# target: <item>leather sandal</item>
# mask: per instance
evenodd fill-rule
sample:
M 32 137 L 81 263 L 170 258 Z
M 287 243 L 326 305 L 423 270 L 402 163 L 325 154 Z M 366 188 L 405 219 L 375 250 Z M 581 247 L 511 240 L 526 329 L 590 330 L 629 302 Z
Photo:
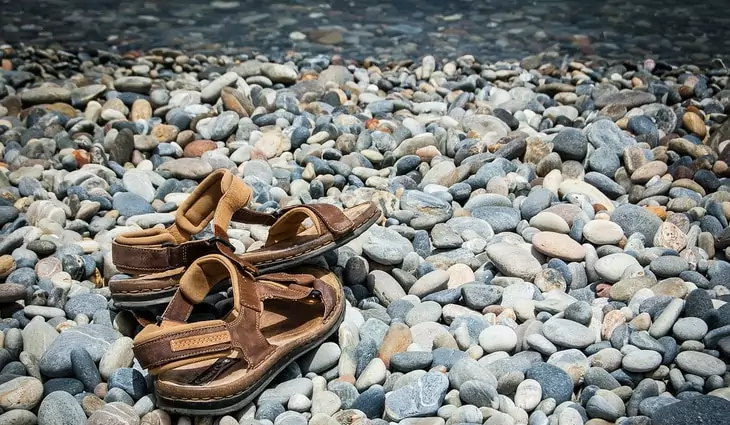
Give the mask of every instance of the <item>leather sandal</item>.
M 262 248 L 241 254 L 238 257 L 262 273 L 280 270 L 294 266 L 343 245 L 365 232 L 380 216 L 380 210 L 372 201 L 343 210 L 328 204 L 312 204 L 288 206 L 273 213 L 263 213 L 246 208 L 253 192 L 244 182 L 226 170 L 218 170 L 207 177 L 179 207 L 174 224 L 164 229 L 155 228 L 121 234 L 112 242 L 112 261 L 120 272 L 132 275 L 132 279 L 112 280 L 109 284 L 113 300 L 121 308 L 148 308 L 167 303 L 176 290 L 178 280 L 189 265 L 202 256 L 235 249 L 228 239 L 227 229 L 231 221 L 270 226 L 267 240 Z M 194 236 L 202 232 L 212 220 L 214 237 L 197 241 Z
M 134 339 L 133 351 L 139 362 L 153 377 L 156 398 L 159 407 L 172 413 L 187 415 L 223 415 L 242 408 L 258 396 L 285 367 L 329 338 L 338 328 L 344 317 L 345 303 L 341 284 L 333 272 L 317 268 L 301 268 L 291 273 L 275 273 L 255 278 L 238 264 L 223 255 L 213 254 L 195 260 L 181 278 L 178 290 L 157 322 L 146 326 Z M 216 284 L 230 278 L 233 297 L 232 309 L 223 319 L 189 323 L 189 318 L 195 305 L 200 304 Z

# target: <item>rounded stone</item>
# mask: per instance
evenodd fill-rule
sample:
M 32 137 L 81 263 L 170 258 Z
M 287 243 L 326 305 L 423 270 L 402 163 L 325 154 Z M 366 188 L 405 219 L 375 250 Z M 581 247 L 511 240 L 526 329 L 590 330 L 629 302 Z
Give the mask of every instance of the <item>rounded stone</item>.
M 675 361 L 678 367 L 684 372 L 703 377 L 708 377 L 714 375 L 721 375 L 725 374 L 727 367 L 721 359 L 699 351 L 683 351 L 676 356 Z
M 565 319 L 556 318 L 546 321 L 543 327 L 543 334 L 552 343 L 562 347 L 571 348 L 584 348 L 596 342 L 596 335 L 592 330 L 581 324 Z
M 672 329 L 674 336 L 680 340 L 700 340 L 708 333 L 708 326 L 706 322 L 699 318 L 695 317 L 684 317 L 686 318 L 681 318 L 676 321 Z
M 499 271 L 508 276 L 523 278 L 521 279 L 532 281 L 542 268 L 539 261 L 524 249 L 504 242 L 499 242 L 488 246 L 486 252 L 489 258 L 495 265 Z
M 479 335 L 479 343 L 486 353 L 498 352 L 499 351 L 511 352 L 516 347 L 518 339 L 516 333 L 509 327 L 502 325 L 496 325 L 485 328 Z
M 528 412 L 534 410 L 542 399 L 542 389 L 538 381 L 531 379 L 526 379 L 519 384 L 515 393 L 514 400 L 516 406 L 523 409 Z
M 44 390 L 43 385 L 40 380 L 32 377 L 27 377 L 21 376 L 4 383 L 0 385 L 0 407 L 6 410 L 17 409 L 32 410 L 38 403 L 41 399 Z
M 648 350 L 634 350 L 625 355 L 622 360 L 622 367 L 630 372 L 643 373 L 653 371 L 662 364 L 662 355 L 656 351 Z
M 38 410 L 38 425 L 74 425 L 85 424 L 87 419 L 85 414 L 81 406 L 72 395 L 64 391 L 55 391 L 44 398 Z
M 583 228 L 583 236 L 587 241 L 597 245 L 614 245 L 620 242 L 624 236 L 623 231 L 619 225 L 613 222 L 606 220 L 590 220 Z
M 568 261 L 582 261 L 585 256 L 585 248 L 580 244 L 567 235 L 559 233 L 543 231 L 535 235 L 532 239 L 532 243 L 536 250 L 550 257 L 562 259 Z

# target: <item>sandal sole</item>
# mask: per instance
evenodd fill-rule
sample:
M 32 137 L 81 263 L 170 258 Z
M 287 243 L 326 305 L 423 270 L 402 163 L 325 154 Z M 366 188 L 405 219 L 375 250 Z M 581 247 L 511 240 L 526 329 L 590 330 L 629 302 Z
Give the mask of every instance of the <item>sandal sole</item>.
M 257 398 L 278 375 L 286 367 L 319 346 L 337 332 L 345 317 L 345 308 L 343 304 L 342 312 L 333 327 L 320 338 L 308 344 L 304 348 L 288 354 L 278 362 L 253 386 L 233 396 L 225 398 L 196 401 L 168 398 L 159 394 L 155 387 L 155 395 L 157 399 L 157 407 L 170 413 L 189 416 L 199 416 L 224 415 L 242 409 Z
M 305 254 L 283 262 L 259 268 L 260 274 L 268 273 L 285 269 L 299 265 L 311 259 L 338 248 L 348 243 L 361 235 L 377 221 L 381 214 L 376 214 L 349 235 L 341 239 L 330 244 L 311 251 Z M 137 310 L 153 309 L 168 304 L 177 289 L 177 286 L 168 290 L 151 293 L 142 292 L 134 295 L 130 294 L 126 294 L 122 295 L 112 292 L 111 296 L 115 306 L 122 309 Z

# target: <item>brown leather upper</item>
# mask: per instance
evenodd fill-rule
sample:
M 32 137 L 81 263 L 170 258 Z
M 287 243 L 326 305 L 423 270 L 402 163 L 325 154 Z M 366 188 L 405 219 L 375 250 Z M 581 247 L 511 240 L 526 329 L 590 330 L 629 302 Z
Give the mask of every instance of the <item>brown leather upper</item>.
M 251 189 L 241 180 L 226 170 L 217 170 L 206 178 L 178 208 L 175 223 L 165 229 L 156 228 L 130 232 L 117 236 L 112 244 L 112 261 L 120 271 L 134 275 L 157 273 L 188 266 L 196 259 L 209 254 L 222 253 L 222 247 L 226 246 L 233 251 L 232 247 L 228 241 L 227 229 L 231 221 L 270 226 L 268 239 L 263 249 L 257 252 L 243 254 L 242 258 L 255 266 L 260 263 L 265 264 L 305 254 L 309 248 L 303 244 L 308 241 L 313 241 L 312 249 L 328 244 L 347 235 L 373 218 L 380 211 L 375 204 L 360 205 L 352 209 L 357 211 L 356 220 L 335 206 L 327 204 L 312 204 L 288 206 L 274 213 L 257 212 L 246 208 L 251 196 Z M 215 238 L 205 240 L 191 240 L 193 236 L 201 232 L 212 221 Z M 310 220 L 316 233 L 304 232 L 303 222 Z M 305 238 L 296 239 L 301 233 Z
M 112 244 L 112 258 L 116 267 L 121 271 L 133 274 L 142 274 L 159 272 L 186 266 L 199 257 L 218 252 L 218 240 L 192 240 L 193 236 L 203 231 L 212 220 L 217 237 L 227 242 L 226 230 L 232 220 L 254 224 L 270 225 L 276 222 L 277 215 L 257 212 L 246 208 L 251 198 L 251 189 L 241 180 L 226 170 L 221 169 L 214 172 L 201 182 L 192 193 L 178 208 L 174 224 L 165 229 L 154 228 L 125 233 L 116 237 Z
M 243 363 L 239 366 L 249 369 L 255 368 L 265 359 L 274 353 L 279 347 L 270 344 L 260 330 L 260 318 L 267 300 L 282 300 L 296 302 L 319 303 L 323 305 L 322 320 L 327 319 L 341 301 L 336 289 L 310 274 L 276 273 L 262 276 L 256 280 L 229 259 L 221 255 L 208 255 L 196 260 L 181 278 L 179 288 L 156 324 L 147 325 L 136 337 L 133 350 L 141 365 L 154 374 L 177 367 L 213 358 L 224 357 L 236 352 Z M 212 287 L 226 278 L 230 278 L 233 290 L 234 310 L 223 320 L 216 320 L 194 323 L 186 323 L 195 305 L 201 303 Z M 292 312 L 297 310 L 292 304 Z

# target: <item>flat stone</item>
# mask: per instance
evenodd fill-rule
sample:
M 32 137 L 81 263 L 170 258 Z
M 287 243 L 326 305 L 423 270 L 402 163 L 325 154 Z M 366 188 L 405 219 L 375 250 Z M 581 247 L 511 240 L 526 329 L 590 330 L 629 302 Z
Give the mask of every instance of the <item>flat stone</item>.
M 152 80 L 148 77 L 136 76 L 125 76 L 117 78 L 114 82 L 115 89 L 121 92 L 132 92 L 145 94 L 149 92 L 152 84 Z
M 510 207 L 492 206 L 480 207 L 472 211 L 472 217 L 485 221 L 488 223 L 495 233 L 499 233 L 514 230 L 521 219 L 520 212 Z
M 599 389 L 588 401 L 586 408 L 586 412 L 593 418 L 603 419 L 611 422 L 615 421 L 626 414 L 626 409 L 623 400 L 617 395 L 614 392 L 603 389 Z
M 657 100 L 653 94 L 645 92 L 630 90 L 622 90 L 618 92 L 605 94 L 595 99 L 596 108 L 603 108 L 609 105 L 619 105 L 628 108 L 632 108 L 647 104 L 653 103 Z
M 585 251 L 584 247 L 567 235 L 559 233 L 549 232 L 544 231 L 536 234 L 532 239 L 532 243 L 536 250 L 550 257 L 562 259 L 568 261 L 582 261 L 585 256 Z
M 104 380 L 108 380 L 114 372 L 120 368 L 129 367 L 131 366 L 134 358 L 134 354 L 132 349 L 133 345 L 133 340 L 127 337 L 123 337 L 114 341 L 111 345 L 108 350 L 105 351 L 99 362 L 99 373 Z
M 653 243 L 654 247 L 662 247 L 672 249 L 679 252 L 686 246 L 686 234 L 673 223 L 666 221 L 668 222 L 662 222 L 654 236 Z
M 24 299 L 26 295 L 26 290 L 25 286 L 19 284 L 13 283 L 4 283 L 0 285 L 0 304 L 9 303 L 19 300 Z
M 37 413 L 38 417 L 38 425 L 73 425 L 86 424 L 87 418 L 81 406 L 72 395 L 64 391 L 55 391 L 45 397 L 41 403 Z
M 543 327 L 543 334 L 549 341 L 559 346 L 570 348 L 584 348 L 596 342 L 596 336 L 592 330 L 578 323 L 564 319 L 557 318 L 546 321 Z
M 109 348 L 113 342 L 122 337 L 116 330 L 102 325 L 92 324 L 70 328 L 61 333 L 53 342 L 40 360 L 40 369 L 47 377 L 65 377 L 72 376 L 73 373 L 70 356 L 71 351 L 77 346 L 81 346 L 85 347 L 87 351 L 95 362 L 100 360 L 104 354 Z
M 40 380 L 32 377 L 25 377 L 21 376 L 4 383 L 0 385 L 0 407 L 5 410 L 17 409 L 32 410 L 40 401 L 43 394 L 43 385 Z
M 299 362 L 303 372 L 309 372 L 320 373 L 325 371 L 336 365 L 341 353 L 341 349 L 336 343 L 330 342 L 326 342 L 318 347 L 318 348 L 306 356 Z
M 446 289 L 449 278 L 449 274 L 443 270 L 435 270 L 428 273 L 416 281 L 412 287 L 409 290 L 408 294 L 417 296 L 420 298 L 440 290 Z
M 525 378 L 534 380 L 539 383 L 542 390 L 542 399 L 553 398 L 558 404 L 571 400 L 573 392 L 573 381 L 567 373 L 558 367 L 545 363 L 536 363 L 529 368 L 525 373 Z
M 496 388 L 499 383 L 493 373 L 486 367 L 471 358 L 464 358 L 455 362 L 448 372 L 448 377 L 451 387 L 458 389 L 467 381 L 476 379 L 484 382 Z
M 400 388 L 389 395 L 385 401 L 385 415 L 391 420 L 397 422 L 407 418 L 411 418 L 434 415 L 441 406 L 449 386 L 449 381 L 444 374 L 436 372 L 430 372 L 420 378 L 414 383 Z
M 583 228 L 583 235 L 586 240 L 597 245 L 614 245 L 621 241 L 624 236 L 622 228 L 616 223 L 606 220 L 590 220 Z
M 534 278 L 542 269 L 540 262 L 524 249 L 504 242 L 500 242 L 488 246 L 486 252 L 490 259 L 495 265 L 500 272 L 507 276 L 517 277 L 531 282 Z
M 563 160 L 576 160 L 580 161 L 586 157 L 588 141 L 580 130 L 572 128 L 565 128 L 555 135 L 555 136 L 551 141 L 553 144 L 553 151 L 558 153 Z
M 210 174 L 213 170 L 210 164 L 198 158 L 181 158 L 167 161 L 158 168 L 159 171 L 165 171 L 170 173 L 174 177 L 180 179 L 188 179 L 199 180 Z
M 656 281 L 651 276 L 637 276 L 620 280 L 611 286 L 609 293 L 610 298 L 615 300 L 627 302 L 641 289 L 647 289 L 656 285 Z
M 468 284 L 461 286 L 461 292 L 466 306 L 475 310 L 481 310 L 490 305 L 497 304 L 502 297 L 503 289 L 499 286 L 479 284 Z
M 659 338 L 668 334 L 677 320 L 680 316 L 684 306 L 684 301 L 681 299 L 673 299 L 656 318 L 653 322 L 649 330 L 650 335 L 654 338 Z
M 341 407 L 341 400 L 335 393 L 328 391 L 323 391 L 315 394 L 312 398 L 312 414 L 325 414 L 329 416 L 334 415 Z
M 494 326 L 489 326 L 480 333 L 479 338 L 479 343 L 486 353 L 490 353 L 500 351 L 511 352 L 517 346 L 517 334 L 509 327 L 502 325 L 496 325 Z
M 607 255 L 598 259 L 595 264 L 595 271 L 599 276 L 609 282 L 619 282 L 627 269 L 634 270 L 642 270 L 642 268 L 636 259 L 631 255 L 623 253 L 616 253 Z
M 643 235 L 647 246 L 652 246 L 654 238 L 663 221 L 646 208 L 630 204 L 625 204 L 618 207 L 611 214 L 611 221 L 619 225 L 623 230 L 625 235 L 629 236 L 634 233 L 639 233 Z
M 685 317 L 677 320 L 672 329 L 674 335 L 677 339 L 682 341 L 689 340 L 693 340 L 700 341 L 707 333 L 709 329 L 707 323 L 698 317 Z M 689 302 L 687 302 L 687 306 L 685 308 L 685 316 L 689 307 Z
M 652 416 L 652 425 L 695 425 L 699 424 L 708 425 L 723 425 L 727 423 L 727 416 L 730 411 L 730 401 L 717 397 L 701 395 L 690 400 L 682 401 L 661 408 Z
M 684 271 L 689 270 L 690 267 L 688 262 L 683 258 L 676 256 L 660 256 L 651 261 L 650 266 L 650 270 L 659 277 L 672 277 L 679 276 Z
M 634 350 L 625 355 L 622 360 L 622 367 L 628 371 L 640 373 L 649 372 L 654 370 L 662 364 L 662 358 L 661 354 L 655 351 L 647 350 Z
M 459 398 L 465 403 L 475 406 L 481 406 L 494 408 L 498 407 L 499 399 L 499 395 L 495 387 L 485 382 L 476 379 L 464 382 L 461 386 L 459 392 Z
M 539 403 L 542 399 L 542 389 L 538 381 L 531 379 L 524 379 L 518 386 L 514 396 L 514 401 L 516 406 L 529 412 L 536 408 Z
M 683 351 L 676 356 L 675 361 L 678 367 L 684 372 L 703 377 L 708 377 L 714 375 L 718 375 L 722 376 L 726 371 L 727 367 L 721 359 L 699 351 Z
M 88 419 L 86 423 L 88 425 L 139 425 L 140 419 L 132 407 L 121 402 L 113 402 L 107 404 L 101 409 L 93 413 Z
M 24 350 L 31 354 L 37 359 L 41 359 L 47 350 L 59 335 L 60 334 L 41 317 L 35 317 L 30 322 L 22 331 L 23 341 L 23 346 Z
M 415 229 L 431 229 L 435 224 L 445 222 L 452 217 L 453 213 L 451 205 L 437 197 L 423 192 L 412 190 L 406 190 L 401 197 L 400 202 L 400 207 L 402 210 L 411 211 L 415 213 L 409 224 Z
M 374 226 L 370 228 L 367 241 L 363 246 L 363 253 L 376 262 L 380 264 L 389 265 L 395 265 L 401 263 L 406 254 L 413 251 L 413 247 L 410 241 L 391 229 L 378 226 Z
M 237 73 L 233 72 L 227 72 L 209 83 L 200 92 L 202 102 L 213 104 L 219 97 L 223 88 L 235 83 L 239 77 Z
M 35 414 L 29 411 L 23 410 L 13 410 L 0 414 L 0 423 L 8 425 L 37 425 L 37 418 Z
M 50 104 L 59 102 L 66 103 L 71 100 L 71 93 L 67 88 L 46 86 L 47 87 L 39 87 L 21 91 L 20 96 L 21 100 L 25 105 Z
M 391 275 L 380 270 L 374 270 L 367 275 L 367 286 L 383 305 L 388 306 L 393 302 L 406 296 L 406 293 L 400 285 Z
M 571 179 L 567 179 L 560 183 L 559 190 L 559 194 L 563 196 L 570 193 L 582 194 L 590 199 L 595 203 L 602 205 L 609 212 L 614 210 L 614 206 L 611 200 L 599 190 L 593 186 L 585 182 Z

